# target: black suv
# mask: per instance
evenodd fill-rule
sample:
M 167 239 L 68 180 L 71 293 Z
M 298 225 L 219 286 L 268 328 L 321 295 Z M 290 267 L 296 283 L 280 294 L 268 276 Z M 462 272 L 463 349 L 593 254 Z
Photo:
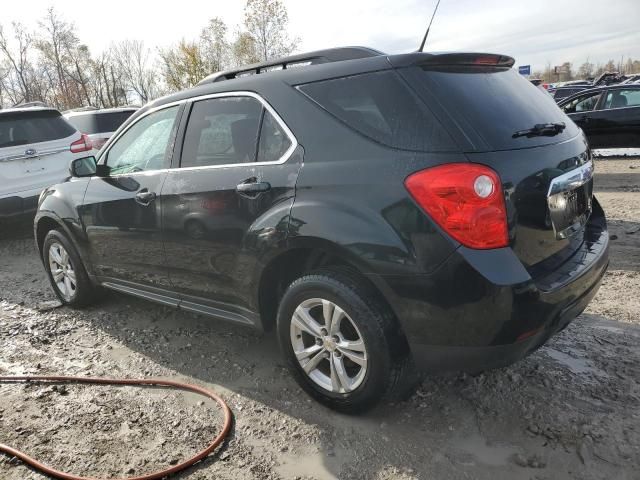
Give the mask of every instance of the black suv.
M 385 54 L 365 48 L 345 48 L 308 53 L 213 75 L 196 87 L 149 103 L 127 120 L 102 149 L 98 156 L 73 161 L 71 180 L 43 191 L 35 223 L 36 242 L 55 292 L 64 303 L 77 307 L 91 302 L 97 285 L 263 330 L 277 329 L 282 350 L 301 387 L 328 406 L 345 411 L 362 411 L 386 395 L 405 390 L 417 369 L 474 371 L 509 364 L 537 348 L 576 317 L 595 295 L 608 264 L 608 237 L 604 213 L 592 193 L 593 162 L 584 135 L 550 98 L 513 71 L 511 57 L 488 54 Z

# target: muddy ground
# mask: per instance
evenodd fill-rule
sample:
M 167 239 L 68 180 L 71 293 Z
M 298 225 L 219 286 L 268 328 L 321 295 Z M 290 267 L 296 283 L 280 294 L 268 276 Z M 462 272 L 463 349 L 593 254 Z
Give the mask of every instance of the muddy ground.
M 37 305 L 54 298 L 36 254 L 28 227 L 4 230 L 0 246 L 0 374 L 54 374 L 133 377 L 154 376 L 184 380 L 213 388 L 227 399 L 237 418 L 232 435 L 224 447 L 195 467 L 175 477 L 185 479 L 517 479 L 640 479 L 640 157 L 597 161 L 596 193 L 608 215 L 611 232 L 611 267 L 595 300 L 581 317 L 539 351 L 514 366 L 474 377 L 456 376 L 426 379 L 412 398 L 399 404 L 385 404 L 365 416 L 349 417 L 335 413 L 310 400 L 294 383 L 283 367 L 273 335 L 261 336 L 251 331 L 113 293 L 85 312 L 62 308 L 40 312 Z M 0 441 L 24 450 L 58 468 L 94 477 L 137 475 L 180 461 L 204 446 L 219 428 L 221 418 L 213 403 L 196 396 L 159 389 L 26 385 L 0 385 Z M 26 480 L 46 478 L 7 456 L 0 456 L 0 479 Z

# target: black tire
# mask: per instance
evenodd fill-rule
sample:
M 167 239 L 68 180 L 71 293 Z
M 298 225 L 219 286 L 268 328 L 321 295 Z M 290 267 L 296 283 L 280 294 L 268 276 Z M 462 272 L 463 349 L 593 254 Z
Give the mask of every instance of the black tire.
M 379 294 L 363 278 L 347 269 L 336 268 L 323 270 L 306 275 L 296 280 L 288 287 L 281 300 L 278 311 L 278 335 L 280 346 L 288 366 L 299 385 L 315 399 L 332 409 L 346 413 L 363 413 L 384 399 L 390 400 L 406 394 L 415 386 L 415 372 L 406 340 L 395 317 L 387 306 L 380 301 Z M 358 386 L 348 393 L 341 393 L 323 388 L 306 373 L 294 353 L 294 337 L 301 338 L 292 331 L 291 326 L 296 308 L 305 302 L 315 298 L 326 299 L 338 306 L 346 313 L 365 344 L 367 360 L 366 373 Z
M 77 251 L 65 234 L 55 229 L 48 232 L 44 240 L 42 250 L 42 255 L 44 266 L 53 289 L 56 295 L 63 304 L 78 308 L 86 306 L 92 303 L 96 296 L 96 289 L 89 278 L 83 263 Z M 75 275 L 75 287 L 70 295 L 65 295 L 57 284 L 52 273 L 50 260 L 51 248 L 54 244 L 61 245 L 68 254 L 68 261 Z

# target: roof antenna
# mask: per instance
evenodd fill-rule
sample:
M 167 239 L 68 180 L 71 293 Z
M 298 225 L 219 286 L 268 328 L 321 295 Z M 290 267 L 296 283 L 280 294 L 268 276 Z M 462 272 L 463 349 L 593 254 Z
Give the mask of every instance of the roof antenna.
M 440 0 L 438 0 L 434 9 L 432 16 L 425 34 L 423 39 L 418 50 L 416 51 L 421 52 L 422 52 L 424 48 L 430 29 L 432 23 L 435 16 L 440 3 Z

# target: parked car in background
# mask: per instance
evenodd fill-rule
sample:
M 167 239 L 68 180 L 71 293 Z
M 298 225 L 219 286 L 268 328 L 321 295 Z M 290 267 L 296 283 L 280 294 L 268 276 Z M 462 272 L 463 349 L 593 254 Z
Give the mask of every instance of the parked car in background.
M 303 389 L 329 407 L 358 413 L 414 383 L 413 364 L 429 371 L 478 371 L 512 363 L 538 348 L 582 312 L 598 290 L 608 264 L 608 235 L 604 213 L 593 193 L 593 163 L 585 136 L 552 101 L 513 70 L 514 59 L 504 55 L 469 53 L 386 55 L 371 49 L 356 47 L 310 52 L 207 76 L 197 87 L 158 99 L 134 114 L 95 158 L 76 159 L 71 167 L 74 178 L 43 191 L 34 225 L 35 237 L 52 288 L 63 303 L 78 307 L 91 303 L 97 285 L 263 330 L 276 329 L 282 352 L 291 371 Z
M 563 99 L 590 88 L 593 88 L 589 86 L 575 85 L 570 86 L 564 86 L 556 88 L 552 95 L 554 99 L 558 103 Z
M 640 74 L 633 74 L 633 75 L 626 76 L 628 77 L 622 82 L 620 83 L 624 84 L 636 84 L 640 82 Z
M 604 72 L 598 77 L 593 81 L 592 86 L 594 87 L 610 85 L 616 84 L 621 82 L 626 78 L 618 72 Z
M 98 109 L 94 107 L 85 107 L 83 108 L 64 112 L 65 118 L 78 130 L 88 135 L 95 149 L 99 150 L 127 118 L 129 118 L 139 107 L 123 107 L 103 109 Z
M 548 92 L 549 84 L 547 83 L 543 83 L 542 79 L 530 79 L 529 82 L 540 90 L 546 93 L 550 93 Z
M 571 80 L 573 81 L 562 82 L 564 83 L 558 85 L 558 87 L 582 86 L 592 86 L 592 80 Z
M 88 136 L 80 133 L 62 117 L 58 110 L 37 105 L 31 106 L 25 105 L 14 108 L 0 110 L 0 219 L 17 216 L 35 211 L 39 194 L 46 187 L 64 180 L 69 177 L 68 169 L 70 161 L 75 158 L 79 158 L 91 153 L 92 146 Z
M 592 148 L 640 148 L 640 85 L 629 85 L 621 84 L 586 90 L 561 101 L 558 105 L 585 133 Z

